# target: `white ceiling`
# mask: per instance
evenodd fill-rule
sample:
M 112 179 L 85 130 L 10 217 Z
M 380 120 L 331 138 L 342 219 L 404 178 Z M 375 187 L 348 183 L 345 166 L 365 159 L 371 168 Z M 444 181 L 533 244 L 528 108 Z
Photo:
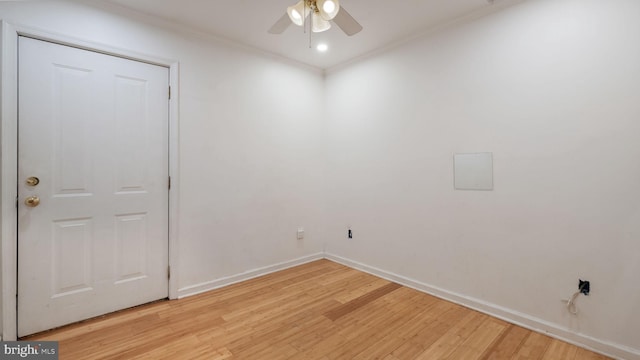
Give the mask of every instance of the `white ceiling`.
M 425 31 L 436 26 L 476 13 L 490 11 L 497 6 L 486 0 L 341 0 L 341 4 L 365 29 L 350 38 L 335 25 L 327 32 L 311 34 L 312 43 L 324 42 L 329 45 L 329 50 L 325 53 L 316 52 L 315 47 L 309 48 L 309 33 L 304 33 L 302 28 L 292 25 L 281 35 L 268 34 L 267 30 L 285 13 L 287 6 L 293 5 L 298 0 L 105 0 L 146 14 L 162 18 L 200 31 L 247 45 L 322 69 L 327 69 Z

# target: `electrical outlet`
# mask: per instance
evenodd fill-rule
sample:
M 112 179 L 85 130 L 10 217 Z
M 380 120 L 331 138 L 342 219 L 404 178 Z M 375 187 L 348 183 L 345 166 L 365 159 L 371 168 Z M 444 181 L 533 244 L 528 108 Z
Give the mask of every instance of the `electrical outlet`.
M 590 291 L 590 282 L 586 280 L 584 281 L 580 279 L 579 280 L 579 291 L 586 296 L 588 296 Z
M 300 227 L 297 230 L 297 239 L 300 240 L 304 239 L 304 228 Z

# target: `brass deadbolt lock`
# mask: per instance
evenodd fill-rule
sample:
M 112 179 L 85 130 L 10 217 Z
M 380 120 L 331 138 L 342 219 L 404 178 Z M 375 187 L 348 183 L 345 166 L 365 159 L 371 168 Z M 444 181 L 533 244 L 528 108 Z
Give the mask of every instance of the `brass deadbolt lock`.
M 26 181 L 25 181 L 28 186 L 34 186 L 38 185 L 40 181 L 39 178 L 35 177 L 32 176 L 32 177 L 27 178 Z

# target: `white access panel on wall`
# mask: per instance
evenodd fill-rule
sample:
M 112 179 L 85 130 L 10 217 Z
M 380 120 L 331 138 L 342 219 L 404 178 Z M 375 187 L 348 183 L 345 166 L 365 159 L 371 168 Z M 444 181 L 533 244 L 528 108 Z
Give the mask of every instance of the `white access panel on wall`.
M 454 184 L 456 190 L 493 190 L 493 156 L 489 151 L 484 153 L 463 153 L 454 155 Z
M 168 297 L 168 68 L 28 38 L 19 37 L 19 68 L 18 247 L 18 336 L 23 336 L 121 309 Z

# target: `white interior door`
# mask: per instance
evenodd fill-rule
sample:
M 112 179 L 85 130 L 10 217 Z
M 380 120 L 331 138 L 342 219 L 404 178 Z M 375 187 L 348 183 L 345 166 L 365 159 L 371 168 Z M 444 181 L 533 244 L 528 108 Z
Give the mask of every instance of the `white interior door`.
M 18 274 L 18 335 L 23 336 L 121 309 L 168 297 L 168 69 L 162 67 L 24 37 L 19 37 Z

